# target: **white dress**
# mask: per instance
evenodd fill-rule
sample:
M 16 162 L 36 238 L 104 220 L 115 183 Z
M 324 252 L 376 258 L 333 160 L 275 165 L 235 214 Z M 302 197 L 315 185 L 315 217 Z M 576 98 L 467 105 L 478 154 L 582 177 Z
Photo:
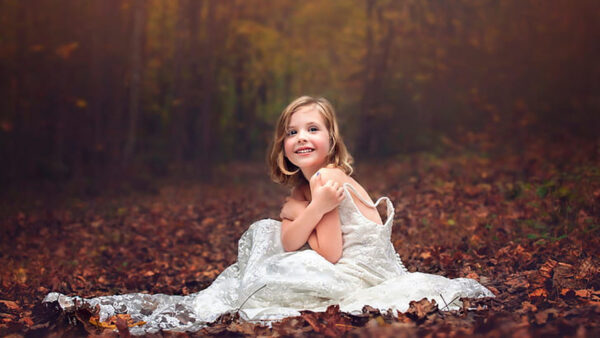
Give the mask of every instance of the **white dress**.
M 387 207 L 387 218 L 384 224 L 377 224 L 362 215 L 352 199 L 351 192 L 367 205 L 374 205 L 362 199 L 352 185 L 345 183 L 345 197 L 339 206 L 339 211 L 343 241 L 343 255 L 336 264 L 332 264 L 306 245 L 298 251 L 287 252 L 283 250 L 280 238 L 281 222 L 269 218 L 253 223 L 240 239 L 238 245 L 238 260 L 222 272 L 209 287 L 194 294 L 183 296 L 158 294 L 152 295 L 139 293 L 83 299 L 79 297 L 70 297 L 54 292 L 47 295 L 43 302 L 57 302 L 65 311 L 72 311 L 83 305 L 100 306 L 100 320 L 103 321 L 118 313 L 129 313 L 135 322 L 144 321 L 145 325 L 130 328 L 132 334 L 154 333 L 160 330 L 183 331 L 196 331 L 226 313 L 238 312 L 241 318 L 249 321 L 268 322 L 290 316 L 297 316 L 301 310 L 323 311 L 330 305 L 339 303 L 341 312 L 360 313 L 366 304 L 383 311 L 390 309 L 404 313 L 409 307 L 410 301 L 426 298 L 433 300 L 444 310 L 453 310 L 461 307 L 460 297 L 470 298 L 495 297 L 490 291 L 474 280 L 466 278 L 450 279 L 436 275 L 407 271 L 390 241 L 394 212 L 393 205 L 387 197 L 380 198 L 375 205 L 385 200 Z

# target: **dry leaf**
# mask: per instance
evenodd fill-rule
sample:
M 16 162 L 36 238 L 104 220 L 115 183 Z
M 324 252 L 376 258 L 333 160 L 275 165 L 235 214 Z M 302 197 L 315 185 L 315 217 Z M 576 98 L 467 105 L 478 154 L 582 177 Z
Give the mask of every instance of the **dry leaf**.
M 539 288 L 533 291 L 534 292 L 529 293 L 529 298 L 533 298 L 531 299 L 538 298 L 546 298 L 548 297 L 548 293 L 546 289 L 542 288 Z
M 409 316 L 416 320 L 422 320 L 430 314 L 438 311 L 438 307 L 435 300 L 430 301 L 424 298 L 419 301 L 411 301 L 409 304 L 409 308 L 406 313 Z
M 0 300 L 0 303 L 5 305 L 8 309 L 13 310 L 21 310 L 21 307 L 14 301 L 4 300 Z

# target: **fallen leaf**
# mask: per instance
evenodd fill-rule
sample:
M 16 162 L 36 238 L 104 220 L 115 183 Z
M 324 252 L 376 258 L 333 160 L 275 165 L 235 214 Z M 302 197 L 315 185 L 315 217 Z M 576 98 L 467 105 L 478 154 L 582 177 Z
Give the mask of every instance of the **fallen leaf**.
M 33 326 L 34 324 L 34 322 L 31 317 L 27 316 L 22 318 L 18 321 L 23 323 L 29 327 Z
M 89 322 L 95 326 L 100 328 L 104 328 L 117 329 L 117 321 L 120 321 L 126 324 L 127 327 L 131 327 L 140 326 L 147 323 L 143 321 L 133 322 L 133 320 L 129 314 L 118 314 L 109 318 L 105 321 L 100 321 L 98 315 L 93 315 L 89 318 Z
M 13 310 L 21 310 L 21 307 L 14 301 L 4 300 L 0 300 L 0 303 L 5 305 L 8 309 Z
M 424 298 L 419 301 L 411 301 L 409 304 L 409 308 L 406 312 L 407 315 L 418 321 L 422 320 L 430 314 L 438 311 L 438 307 L 435 300 L 430 301 Z
M 529 298 L 533 299 L 536 298 L 547 298 L 548 296 L 548 292 L 545 290 L 547 289 L 539 288 L 533 291 L 534 292 L 529 293 Z
M 584 289 L 580 290 L 576 290 L 575 293 L 578 297 L 585 298 L 590 298 L 592 295 L 592 290 Z

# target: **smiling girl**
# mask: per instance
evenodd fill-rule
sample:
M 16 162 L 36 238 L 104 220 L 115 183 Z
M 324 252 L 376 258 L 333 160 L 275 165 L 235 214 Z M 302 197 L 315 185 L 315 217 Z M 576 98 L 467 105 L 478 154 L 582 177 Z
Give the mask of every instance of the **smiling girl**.
M 270 154 L 271 175 L 275 182 L 292 185 L 293 189 L 281 211 L 282 225 L 281 238 L 283 247 L 287 251 L 297 250 L 308 241 L 310 247 L 332 263 L 337 262 L 342 255 L 342 235 L 337 207 L 344 197 L 343 184 L 348 184 L 358 190 L 361 197 L 373 204 L 365 189 L 352 178 L 352 158 L 348 152 L 339 131 L 334 109 L 327 99 L 304 96 L 295 100 L 285 108 L 277 123 L 273 146 Z M 381 219 L 376 209 L 359 201 L 357 204 L 362 214 L 374 222 L 380 224 Z

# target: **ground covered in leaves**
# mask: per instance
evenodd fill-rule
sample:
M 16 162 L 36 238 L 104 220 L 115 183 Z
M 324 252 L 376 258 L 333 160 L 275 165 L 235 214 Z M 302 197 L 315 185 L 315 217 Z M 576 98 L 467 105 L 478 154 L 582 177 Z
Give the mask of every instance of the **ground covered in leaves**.
M 362 316 L 351 316 L 331 307 L 324 313 L 304 312 L 302 316 L 287 319 L 269 328 L 242 322 L 235 315 L 225 316 L 202 331 L 189 335 L 295 335 L 308 334 L 364 336 L 461 335 L 469 334 L 520 335 L 599 336 L 600 325 L 600 145 L 572 142 L 558 144 L 529 144 L 516 151 L 495 151 L 484 145 L 476 147 L 457 146 L 449 142 L 444 152 L 401 156 L 358 166 L 356 176 L 373 196 L 388 195 L 394 203 L 396 210 L 392 240 L 409 270 L 476 279 L 493 291 L 497 298 L 465 301 L 465 311 L 439 312 L 440 305 L 426 301 L 414 302 L 407 313 L 395 315 L 365 307 Z M 237 240 L 254 220 L 277 217 L 286 190 L 268 181 L 263 164 L 243 165 L 237 164 L 232 178 L 220 178 L 210 184 L 175 181 L 144 183 L 142 192 L 103 193 L 93 198 L 75 198 L 68 193 L 31 194 L 23 204 L 9 195 L 4 196 L 0 248 L 0 336 L 116 335 L 115 327 L 123 335 L 127 335 L 128 325 L 136 325 L 126 316 L 99 324 L 93 310 L 68 317 L 40 303 L 49 291 L 87 297 L 132 292 L 191 294 L 208 286 L 221 271 L 236 260 Z

